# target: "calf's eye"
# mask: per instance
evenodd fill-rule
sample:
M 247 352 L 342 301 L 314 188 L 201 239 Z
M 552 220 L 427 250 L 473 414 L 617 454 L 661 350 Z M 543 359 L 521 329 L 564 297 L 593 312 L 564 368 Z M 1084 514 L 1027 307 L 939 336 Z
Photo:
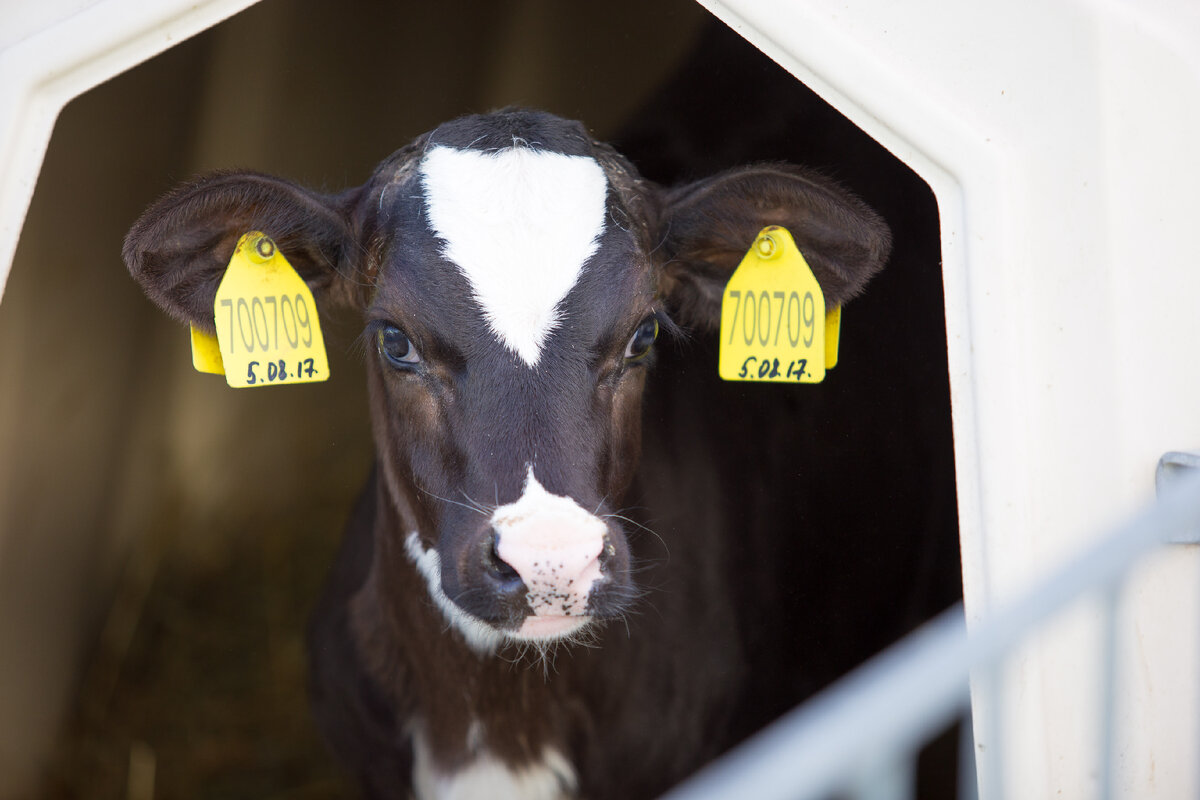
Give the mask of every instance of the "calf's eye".
M 409 368 L 421 362 L 421 358 L 411 341 L 400 329 L 392 325 L 385 325 L 377 331 L 377 348 L 380 354 L 392 365 L 399 368 Z
M 641 322 L 629 341 L 625 350 L 624 357 L 630 361 L 636 361 L 645 357 L 650 350 L 659 332 L 659 325 L 656 317 L 650 316 Z

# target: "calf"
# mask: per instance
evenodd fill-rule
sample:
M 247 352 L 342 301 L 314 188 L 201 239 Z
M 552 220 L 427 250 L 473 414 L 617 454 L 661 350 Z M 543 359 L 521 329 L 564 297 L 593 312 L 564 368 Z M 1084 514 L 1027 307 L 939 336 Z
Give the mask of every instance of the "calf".
M 363 314 L 376 467 L 358 505 L 310 631 L 313 706 L 327 740 L 372 797 L 631 797 L 660 791 L 729 744 L 726 732 L 745 676 L 736 597 L 725 562 L 740 536 L 703 513 L 700 501 L 721 491 L 706 464 L 686 452 L 649 452 L 641 476 L 642 399 L 659 331 L 715 328 L 724 284 L 761 227 L 777 223 L 790 229 L 833 306 L 855 295 L 886 260 L 891 237 L 879 217 L 849 193 L 809 172 L 783 164 L 746 167 L 670 190 L 652 185 L 612 148 L 592 140 L 582 125 L 534 111 L 509 110 L 450 121 L 393 154 L 358 188 L 327 196 L 260 173 L 218 173 L 181 186 L 150 208 L 128 234 L 123 256 L 147 294 L 170 314 L 211 332 L 215 292 L 240 234 L 257 229 L 272 237 L 324 305 L 352 306 Z

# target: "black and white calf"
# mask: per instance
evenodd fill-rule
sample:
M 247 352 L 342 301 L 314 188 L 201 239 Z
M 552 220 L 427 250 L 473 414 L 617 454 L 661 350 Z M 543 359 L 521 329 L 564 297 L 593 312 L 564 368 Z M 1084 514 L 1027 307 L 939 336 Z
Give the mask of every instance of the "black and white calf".
M 538 112 L 514 110 L 450 121 L 395 153 L 361 187 L 328 197 L 266 175 L 221 172 L 182 186 L 151 207 L 130 231 L 123 255 L 151 298 L 174 316 L 212 330 L 214 294 L 239 235 L 254 229 L 270 235 L 323 302 L 361 308 L 371 348 L 367 372 L 378 463 L 346 533 L 343 549 L 311 628 L 314 706 L 330 743 L 372 796 L 465 797 L 631 797 L 661 790 L 729 744 L 725 729 L 745 676 L 726 556 L 740 536 L 705 516 L 693 486 L 706 465 L 649 448 L 640 477 L 643 391 L 660 329 L 714 327 L 724 283 L 762 226 L 789 227 L 833 305 L 852 297 L 887 260 L 890 233 L 875 213 L 837 186 L 795 166 L 748 166 L 669 191 L 648 183 L 612 148 L 593 141 L 581 125 Z M 657 531 L 651 536 L 625 515 L 633 504 Z

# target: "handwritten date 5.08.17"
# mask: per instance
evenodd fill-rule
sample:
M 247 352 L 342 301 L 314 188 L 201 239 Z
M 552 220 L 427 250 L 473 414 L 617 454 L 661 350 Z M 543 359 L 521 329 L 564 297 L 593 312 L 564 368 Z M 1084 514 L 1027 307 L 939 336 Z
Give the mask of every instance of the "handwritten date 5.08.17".
M 264 368 L 258 361 L 250 361 L 247 368 L 247 385 L 285 381 L 291 378 L 313 378 L 318 372 L 312 358 L 307 358 L 296 362 L 294 372 L 288 373 L 288 364 L 282 359 L 266 363 L 263 375 L 258 372 Z
M 777 358 L 770 358 L 760 359 L 754 356 L 750 356 L 744 361 L 738 376 L 740 378 L 774 379 L 779 378 L 786 379 L 802 380 L 806 373 L 807 359 L 795 359 L 785 365 Z

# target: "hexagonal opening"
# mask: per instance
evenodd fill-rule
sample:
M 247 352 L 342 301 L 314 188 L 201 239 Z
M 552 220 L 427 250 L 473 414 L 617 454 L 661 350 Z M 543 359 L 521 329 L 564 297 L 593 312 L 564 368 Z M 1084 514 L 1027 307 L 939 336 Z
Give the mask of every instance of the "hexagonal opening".
M 4 445 L 0 540 L 0 651 L 23 655 L 4 659 L 2 743 L 17 763 L 0 796 L 19 796 L 44 765 L 51 795 L 136 793 L 150 775 L 156 792 L 188 796 L 267 796 L 284 791 L 335 794 L 339 775 L 310 726 L 304 687 L 303 627 L 372 456 L 355 320 L 329 321 L 334 381 L 311 387 L 240 393 L 190 368 L 186 333 L 145 301 L 120 264 L 120 239 L 140 210 L 174 183 L 207 169 L 245 166 L 332 191 L 356 184 L 391 150 L 446 118 L 510 104 L 537 106 L 585 121 L 598 137 L 617 144 L 649 178 L 668 184 L 752 161 L 787 160 L 820 168 L 856 192 L 886 217 L 896 235 L 892 263 L 845 312 L 841 363 L 824 386 L 797 388 L 790 402 L 805 424 L 783 441 L 750 424 L 758 389 L 725 386 L 696 402 L 721 403 L 730 425 L 688 436 L 756 436 L 790 474 L 777 485 L 814 499 L 794 528 L 808 544 L 789 554 L 798 578 L 780 594 L 796 616 L 789 630 L 747 646 L 796 666 L 790 693 L 801 699 L 961 596 L 937 207 L 925 182 L 797 81 L 691 2 L 665 0 L 570 7 L 527 2 L 407 7 L 268 0 L 72 101 L 57 123 L 0 309 L 0 421 Z M 764 694 L 759 717 L 777 712 Z

